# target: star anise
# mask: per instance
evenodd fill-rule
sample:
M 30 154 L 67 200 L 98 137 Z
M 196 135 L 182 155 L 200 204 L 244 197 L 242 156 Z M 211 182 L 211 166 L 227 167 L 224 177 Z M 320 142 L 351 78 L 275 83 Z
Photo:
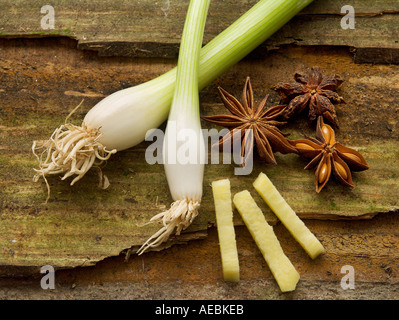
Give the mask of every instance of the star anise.
M 231 113 L 231 115 L 224 115 L 206 116 L 202 117 L 204 119 L 215 124 L 229 128 L 230 131 L 221 138 L 217 144 L 219 147 L 227 143 L 232 143 L 239 134 L 241 146 L 241 157 L 245 160 L 240 164 L 244 166 L 249 156 L 253 154 L 254 144 L 260 157 L 264 162 L 276 164 L 274 152 L 287 153 L 296 153 L 296 149 L 290 144 L 286 138 L 286 134 L 282 133 L 278 127 L 286 123 L 274 120 L 279 117 L 285 109 L 285 105 L 279 105 L 266 109 L 264 108 L 267 102 L 268 94 L 257 107 L 255 107 L 252 88 L 249 77 L 247 77 L 243 91 L 241 103 L 233 96 L 219 86 L 218 90 L 221 98 L 225 106 Z
M 337 94 L 336 90 L 344 81 L 337 75 L 323 77 L 319 67 L 312 67 L 307 78 L 303 75 L 299 73 L 295 73 L 294 78 L 296 82 L 291 84 L 287 83 L 279 84 L 273 88 L 281 97 L 283 103 L 288 104 L 283 116 L 286 120 L 300 113 L 307 108 L 309 109 L 308 118 L 313 122 L 318 116 L 322 116 L 334 125 L 338 127 L 338 121 L 334 105 L 340 103 L 345 103 L 344 99 Z
M 319 116 L 317 121 L 316 134 L 316 139 L 309 137 L 306 139 L 291 140 L 290 142 L 297 150 L 300 155 L 306 158 L 312 159 L 304 169 L 312 169 L 317 165 L 315 176 L 316 191 L 318 194 L 326 184 L 330 177 L 332 171 L 338 180 L 346 186 L 355 187 L 352 180 L 351 171 L 360 171 L 367 170 L 369 166 L 363 156 L 355 150 L 344 146 L 335 140 L 335 132 L 331 127 L 323 122 L 323 117 Z

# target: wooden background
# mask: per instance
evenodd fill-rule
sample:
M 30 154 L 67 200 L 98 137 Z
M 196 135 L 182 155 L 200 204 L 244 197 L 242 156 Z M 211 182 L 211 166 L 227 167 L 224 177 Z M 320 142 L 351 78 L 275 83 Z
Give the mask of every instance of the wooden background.
M 97 188 L 97 174 L 94 169 L 81 181 L 72 187 L 57 177 L 49 178 L 52 193 L 48 205 L 44 204 L 47 190 L 43 181 L 32 183 L 32 175 L 36 163 L 30 149 L 34 139 L 46 139 L 83 98 L 84 104 L 71 120 L 78 125 L 88 110 L 104 97 L 118 90 L 150 80 L 175 66 L 180 37 L 188 1 L 114 1 L 111 8 L 110 2 L 97 0 L 82 4 L 78 1 L 58 1 L 55 5 L 55 30 L 42 30 L 40 9 L 45 4 L 45 0 L 0 2 L 0 298 L 106 298 L 151 299 L 175 298 L 234 299 L 352 299 L 398 299 L 398 256 L 399 130 L 398 123 L 399 105 L 399 6 L 397 1 L 315 1 L 248 57 L 229 70 L 201 92 L 201 114 L 207 115 L 225 112 L 216 90 L 218 84 L 239 98 L 246 76 L 250 76 L 257 102 L 270 93 L 269 106 L 280 100 L 270 87 L 281 81 L 291 81 L 294 71 L 306 72 L 311 66 L 320 66 L 324 74 L 338 73 L 345 81 L 339 91 L 348 104 L 336 106 L 341 127 L 336 134 L 339 141 L 360 151 L 371 165 L 368 171 L 354 174 L 355 189 L 350 190 L 332 179 L 319 195 L 314 192 L 313 172 L 302 170 L 307 162 L 294 155 L 276 155 L 278 166 L 269 166 L 256 159 L 253 173 L 248 176 L 234 176 L 234 165 L 210 165 L 206 167 L 203 202 L 200 214 L 186 233 L 172 241 L 168 249 L 126 259 L 126 253 L 140 245 L 160 225 L 143 225 L 155 214 L 169 205 L 171 201 L 162 165 L 147 165 L 144 159 L 145 142 L 134 148 L 115 154 L 103 169 L 112 184 L 106 191 Z M 231 178 L 233 193 L 249 188 L 275 229 L 285 251 L 301 275 L 297 290 L 289 294 L 281 294 L 267 266 L 237 214 L 235 218 L 242 280 L 234 286 L 223 282 L 221 270 L 210 182 L 220 178 Z M 326 254 L 311 261 L 255 193 L 252 184 L 259 172 L 266 172 L 289 203 L 325 246 Z M 253 5 L 256 1 L 215 1 L 211 4 L 204 40 L 205 44 Z M 56 268 L 57 290 L 45 291 L 40 289 L 40 267 L 48 264 Z M 314 132 L 303 117 L 283 128 L 294 139 Z M 356 13 L 355 30 L 343 30 L 340 25 L 342 5 L 353 5 Z M 343 265 L 352 265 L 356 273 L 356 290 L 343 290 L 340 286 Z M 203 123 L 204 128 L 213 128 L 211 124 Z

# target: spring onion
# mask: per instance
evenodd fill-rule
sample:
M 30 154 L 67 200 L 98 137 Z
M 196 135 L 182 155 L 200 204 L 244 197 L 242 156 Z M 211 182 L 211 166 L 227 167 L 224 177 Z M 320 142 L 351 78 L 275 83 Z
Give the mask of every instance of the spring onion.
M 174 201 L 168 210 L 153 217 L 151 221 L 161 220 L 164 226 L 146 241 L 137 253 L 141 254 L 150 247 L 155 247 L 167 240 L 176 228 L 176 235 L 189 226 L 193 220 L 197 216 L 202 196 L 202 188 L 205 159 L 205 144 L 201 129 L 198 79 L 200 51 L 202 44 L 206 18 L 209 6 L 211 0 L 191 0 L 189 6 L 182 36 L 177 68 L 177 74 L 174 94 L 165 132 L 163 150 L 163 158 L 165 171 L 171 194 Z M 179 150 L 189 151 L 188 159 Z
M 43 141 L 35 141 L 32 146 L 33 152 L 38 158 L 39 166 L 34 177 L 35 182 L 42 176 L 46 181 L 46 175 L 61 174 L 63 179 L 73 176 L 72 185 L 82 178 L 91 167 L 109 159 L 112 154 L 134 146 L 142 142 L 145 138 L 148 131 L 158 127 L 167 119 L 174 92 L 176 77 L 176 67 L 161 76 L 142 84 L 115 92 L 102 100 L 89 111 L 84 118 L 81 126 L 65 123 L 54 131 L 50 139 Z M 200 90 L 244 57 L 263 42 L 313 0 L 261 0 L 253 7 L 201 49 L 200 56 L 198 86 Z

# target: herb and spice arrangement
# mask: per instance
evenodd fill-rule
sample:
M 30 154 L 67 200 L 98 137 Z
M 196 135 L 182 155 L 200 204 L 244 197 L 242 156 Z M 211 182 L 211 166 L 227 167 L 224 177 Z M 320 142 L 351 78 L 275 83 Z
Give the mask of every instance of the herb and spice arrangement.
M 345 103 L 336 91 L 343 81 L 338 75 L 323 77 L 319 67 L 312 67 L 307 78 L 298 73 L 294 76 L 296 84 L 279 84 L 274 89 L 281 95 L 282 104 L 266 108 L 267 95 L 256 109 L 249 77 L 247 77 L 242 96 L 242 103 L 219 86 L 219 94 L 226 108 L 230 111 L 231 115 L 205 116 L 203 119 L 217 125 L 233 128 L 217 142 L 218 148 L 231 141 L 234 134 L 242 137 L 242 145 L 250 145 L 246 155 L 241 151 L 241 157 L 253 156 L 253 149 L 256 147 L 260 159 L 267 164 L 277 164 L 273 153 L 278 152 L 283 154 L 294 153 L 311 160 L 304 169 L 315 169 L 315 191 L 319 194 L 333 173 L 339 182 L 348 187 L 354 187 L 351 171 L 364 171 L 370 167 L 359 151 L 344 146 L 337 141 L 334 129 L 324 122 L 324 118 L 338 128 L 338 120 L 334 104 Z M 233 202 L 263 255 L 274 277 L 282 292 L 294 291 L 299 280 L 300 275 L 283 251 L 278 239 L 266 221 L 262 212 L 248 190 L 244 190 L 234 195 Z M 325 249 L 318 239 L 314 236 L 285 200 L 267 176 L 262 172 L 253 184 L 255 188 L 278 218 L 313 259 L 323 253 Z M 226 216 L 217 220 L 218 234 L 220 239 L 230 238 L 230 246 L 226 245 L 222 239 L 220 246 L 225 281 L 239 281 L 239 271 L 234 233 L 231 229 L 232 221 L 230 190 L 230 182 L 225 180 L 213 181 L 213 193 L 217 216 Z M 317 120 L 315 138 L 309 137 L 303 139 L 291 140 L 277 128 L 285 124 L 307 108 L 310 126 Z M 285 122 L 278 121 L 281 117 Z
M 277 105 L 269 106 L 268 94 L 258 104 L 255 100 L 250 75 L 245 78 L 241 99 L 236 97 L 224 88 L 218 87 L 219 96 L 229 114 L 200 116 L 199 91 L 244 57 L 265 40 L 311 1 L 273 0 L 262 0 L 206 46 L 201 47 L 209 1 L 191 0 L 186 19 L 177 67 L 155 79 L 134 87 L 115 92 L 98 103 L 87 113 L 80 127 L 66 122 L 54 131 L 48 140 L 34 142 L 32 149 L 39 163 L 34 180 L 43 177 L 48 187 L 46 178 L 50 175 L 62 175 L 62 180 L 73 177 L 71 185 L 83 178 L 90 168 L 99 166 L 117 152 L 133 147 L 142 142 L 149 130 L 156 128 L 166 121 L 167 125 L 164 143 L 164 170 L 173 202 L 168 209 L 154 216 L 149 222 L 159 222 L 160 229 L 146 240 L 136 253 L 141 254 L 168 241 L 173 234 L 178 235 L 190 226 L 199 213 L 203 194 L 204 160 L 204 141 L 201 135 L 196 136 L 197 164 L 180 165 L 167 160 L 176 158 L 176 149 L 170 148 L 184 142 L 172 137 L 172 126 L 177 125 L 177 132 L 191 129 L 196 132 L 201 131 L 201 119 L 214 125 L 227 128 L 228 132 L 214 145 L 221 150 L 224 145 L 231 145 L 238 138 L 241 144 L 240 155 L 244 167 L 250 157 L 259 157 L 266 172 L 268 166 L 279 166 L 275 154 L 294 154 L 309 161 L 304 169 L 315 169 L 315 191 L 317 195 L 321 193 L 333 174 L 345 189 L 355 187 L 352 172 L 370 169 L 366 159 L 356 150 L 340 143 L 336 133 L 340 123 L 336 110 L 337 105 L 345 104 L 344 98 L 337 93 L 344 81 L 339 75 L 326 75 L 316 66 L 311 67 L 307 75 L 298 72 L 294 74 L 294 81 L 275 85 L 273 89 L 281 99 Z M 253 237 L 282 291 L 286 292 L 295 290 L 300 275 L 283 251 L 276 235 L 248 190 L 243 190 L 232 196 L 229 179 L 213 180 L 212 189 L 223 268 L 224 280 L 237 282 L 240 278 L 238 257 L 233 220 L 233 204 Z M 302 221 L 263 171 L 252 184 L 255 189 L 290 233 L 313 260 L 325 251 L 322 244 Z M 292 139 L 284 126 L 297 121 L 306 112 L 309 125 L 315 132 L 314 137 L 306 136 L 300 139 Z M 99 179 L 109 181 L 101 173 Z
M 281 104 L 266 108 L 267 96 L 260 102 L 259 107 L 255 107 L 250 79 L 248 76 L 244 86 L 241 103 L 233 96 L 220 87 L 218 89 L 222 102 L 231 114 L 201 117 L 207 121 L 232 130 L 218 141 L 217 147 L 222 147 L 224 143 L 230 143 L 234 135 L 242 137 L 242 144 L 241 155 L 244 159 L 252 155 L 255 146 L 260 159 L 267 163 L 277 164 L 274 155 L 275 151 L 284 154 L 295 153 L 311 161 L 304 168 L 311 169 L 316 167 L 315 176 L 315 189 L 318 194 L 329 180 L 332 172 L 339 182 L 349 187 L 354 187 L 351 171 L 363 171 L 368 169 L 369 165 L 361 154 L 352 148 L 346 147 L 336 141 L 334 128 L 324 122 L 324 119 L 338 128 L 338 119 L 334 105 L 344 103 L 344 99 L 338 95 L 336 91 L 343 82 L 342 78 L 337 75 L 323 77 L 319 67 L 312 67 L 307 78 L 296 72 L 294 76 L 296 82 L 292 84 L 288 83 L 278 84 L 273 88 L 281 97 Z M 278 128 L 290 121 L 297 121 L 296 116 L 308 108 L 308 118 L 312 127 L 316 120 L 316 138 L 309 137 L 305 139 L 289 140 L 288 133 L 284 133 Z M 249 146 L 248 152 L 244 155 L 244 146 Z
M 177 66 L 161 76 L 136 86 L 120 90 L 106 97 L 93 106 L 84 117 L 81 126 L 69 125 L 67 121 L 54 131 L 48 140 L 34 142 L 32 148 L 38 159 L 38 166 L 36 170 L 35 181 L 53 175 L 63 175 L 63 178 L 74 177 L 70 184 L 72 185 L 82 178 L 94 166 L 100 169 L 100 164 L 116 153 L 136 146 L 144 140 L 148 131 L 158 127 L 167 120 L 173 98 L 176 82 Z M 198 82 L 199 91 L 206 86 L 254 50 L 300 11 L 313 1 L 311 0 L 302 1 L 292 0 L 261 0 L 200 50 Z

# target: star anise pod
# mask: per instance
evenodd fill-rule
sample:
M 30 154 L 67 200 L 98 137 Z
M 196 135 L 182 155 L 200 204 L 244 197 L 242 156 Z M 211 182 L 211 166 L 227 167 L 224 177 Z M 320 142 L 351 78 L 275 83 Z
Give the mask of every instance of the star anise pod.
M 307 78 L 303 75 L 299 73 L 295 73 L 294 78 L 296 82 L 292 83 L 287 83 L 279 84 L 273 88 L 282 97 L 282 102 L 288 105 L 283 115 L 283 117 L 287 120 L 300 113 L 307 108 L 309 109 L 308 114 L 310 121 L 314 121 L 318 116 L 322 116 L 334 125 L 338 127 L 338 121 L 334 105 L 340 103 L 345 103 L 344 99 L 337 94 L 336 90 L 344 81 L 337 75 L 323 77 L 319 67 L 312 67 Z
M 223 115 L 207 116 L 201 117 L 212 123 L 229 128 L 230 131 L 221 138 L 217 144 L 219 147 L 227 143 L 232 144 L 235 139 L 239 134 L 241 145 L 241 157 L 245 160 L 240 164 L 244 166 L 249 156 L 253 154 L 254 144 L 260 157 L 264 162 L 276 164 L 274 152 L 287 153 L 297 153 L 296 149 L 290 144 L 286 138 L 286 134 L 282 133 L 278 127 L 286 123 L 274 120 L 279 117 L 285 109 L 285 105 L 279 105 L 266 109 L 264 108 L 267 102 L 268 94 L 260 103 L 257 108 L 254 103 L 252 88 L 249 77 L 247 77 L 243 91 L 241 103 L 233 96 L 219 86 L 218 90 L 225 107 L 232 113 Z
M 355 150 L 344 146 L 335 140 L 335 132 L 331 127 L 323 122 L 323 117 L 319 116 L 317 122 L 316 135 L 316 139 L 308 137 L 305 139 L 291 140 L 290 142 L 297 150 L 300 155 L 306 158 L 312 159 L 304 169 L 309 169 L 313 168 L 317 165 L 315 176 L 316 191 L 318 194 L 326 184 L 329 179 L 332 171 L 339 181 L 347 186 L 354 187 L 354 184 L 352 180 L 351 171 L 362 171 L 368 169 L 369 166 L 363 156 Z

